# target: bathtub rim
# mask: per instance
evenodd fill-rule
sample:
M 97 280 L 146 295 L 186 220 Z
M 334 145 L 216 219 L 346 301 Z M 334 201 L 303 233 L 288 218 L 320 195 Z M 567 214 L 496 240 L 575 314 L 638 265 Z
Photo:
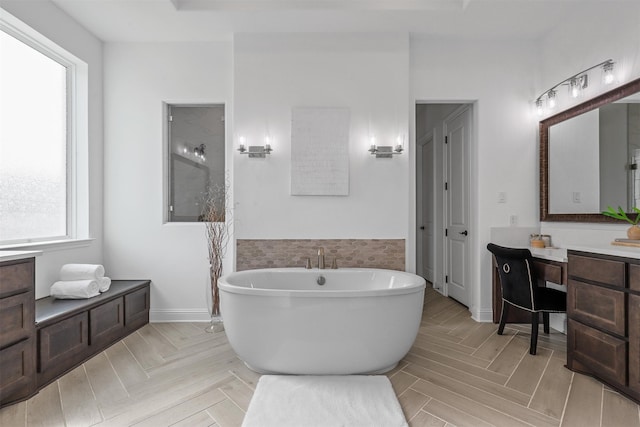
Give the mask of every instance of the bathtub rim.
M 423 292 L 426 287 L 426 280 L 417 274 L 396 270 L 372 268 L 346 268 L 321 270 L 315 269 L 307 269 L 299 267 L 286 267 L 282 268 L 267 268 L 247 270 L 230 273 L 219 278 L 218 285 L 220 291 L 237 294 L 266 297 L 328 298 L 384 297 Z M 229 284 L 226 278 L 232 275 L 240 275 L 261 272 L 279 273 L 296 272 L 306 272 L 317 275 L 338 273 L 341 271 L 370 273 L 385 272 L 392 274 L 407 276 L 416 282 L 410 285 L 394 288 L 360 289 L 339 290 L 335 289 L 328 290 L 321 287 L 313 290 L 283 289 L 253 288 Z

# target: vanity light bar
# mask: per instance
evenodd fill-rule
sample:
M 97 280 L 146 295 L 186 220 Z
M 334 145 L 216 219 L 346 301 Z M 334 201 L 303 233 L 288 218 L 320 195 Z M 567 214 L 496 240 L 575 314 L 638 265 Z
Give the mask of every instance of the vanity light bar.
M 562 81 L 541 94 L 536 100 L 536 108 L 539 115 L 542 115 L 544 111 L 544 107 L 543 98 L 547 97 L 547 107 L 551 109 L 555 108 L 557 101 L 557 88 L 563 85 L 568 86 L 570 95 L 574 98 L 579 96 L 583 89 L 587 88 L 589 80 L 587 73 L 595 68 L 602 67 L 603 73 L 603 83 L 608 84 L 613 83 L 615 79 L 613 71 L 615 63 L 610 59 L 607 60 L 584 70 Z

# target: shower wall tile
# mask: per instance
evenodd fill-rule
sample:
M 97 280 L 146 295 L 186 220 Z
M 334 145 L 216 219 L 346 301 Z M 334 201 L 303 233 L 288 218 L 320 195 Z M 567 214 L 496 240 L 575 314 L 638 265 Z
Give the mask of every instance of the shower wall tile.
M 261 268 L 294 267 L 304 267 L 307 258 L 311 259 L 312 267 L 317 268 L 317 252 L 320 247 L 324 248 L 326 269 L 330 267 L 335 256 L 339 268 L 353 267 L 360 268 L 380 268 L 405 271 L 405 239 L 269 239 L 265 240 L 239 239 L 236 244 L 236 270 L 240 271 Z

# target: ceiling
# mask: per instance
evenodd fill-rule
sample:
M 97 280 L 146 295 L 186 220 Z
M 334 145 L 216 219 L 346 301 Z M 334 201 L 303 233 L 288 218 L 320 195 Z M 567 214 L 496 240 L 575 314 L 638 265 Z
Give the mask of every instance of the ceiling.
M 230 38 L 233 33 L 254 32 L 405 32 L 432 37 L 487 39 L 539 40 L 568 19 L 593 20 L 594 24 L 606 22 L 608 12 L 623 5 L 637 5 L 640 0 L 50 0 L 103 41 L 161 42 L 174 41 L 204 41 Z

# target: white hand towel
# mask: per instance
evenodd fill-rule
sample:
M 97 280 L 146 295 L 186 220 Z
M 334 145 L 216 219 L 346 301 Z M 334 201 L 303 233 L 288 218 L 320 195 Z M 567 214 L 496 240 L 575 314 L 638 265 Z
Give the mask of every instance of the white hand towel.
M 84 299 L 93 297 L 99 295 L 99 291 L 98 282 L 95 280 L 90 280 L 59 281 L 53 284 L 50 289 L 50 295 L 57 299 Z
M 111 282 L 110 278 L 105 276 L 101 278 L 97 279 L 99 290 L 101 293 L 109 290 Z
M 92 264 L 66 264 L 61 267 L 60 274 L 60 280 L 63 281 L 77 280 L 96 279 L 104 277 L 105 273 L 105 269 L 102 265 Z

